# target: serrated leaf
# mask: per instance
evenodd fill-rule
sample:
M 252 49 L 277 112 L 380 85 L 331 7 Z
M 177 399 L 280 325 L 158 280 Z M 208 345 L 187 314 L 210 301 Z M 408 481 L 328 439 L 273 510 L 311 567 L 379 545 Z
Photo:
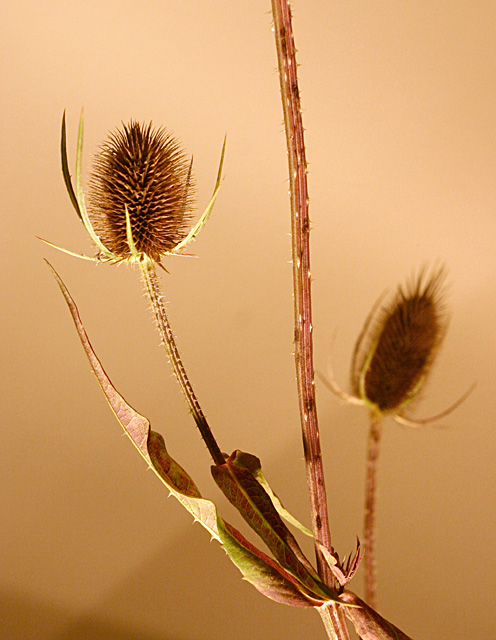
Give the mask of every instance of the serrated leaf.
M 231 456 L 224 464 L 211 467 L 211 471 L 214 479 L 229 501 L 235 506 L 252 529 L 258 534 L 268 547 L 280 565 L 301 583 L 310 592 L 318 595 L 325 600 L 338 600 L 333 592 L 321 582 L 317 574 L 300 549 L 297 542 L 278 514 L 265 490 L 255 479 L 249 470 L 234 464 Z
M 129 405 L 111 383 L 92 347 L 81 321 L 77 307 L 65 285 L 51 265 L 47 262 L 54 275 L 67 303 L 80 339 L 93 370 L 110 406 L 122 427 L 142 456 L 174 496 L 213 537 L 220 542 L 229 557 L 242 573 L 244 578 L 265 596 L 275 601 L 293 606 L 309 607 L 320 606 L 327 600 L 305 590 L 299 582 L 273 560 L 246 540 L 242 534 L 220 517 L 213 502 L 202 497 L 194 482 L 186 472 L 167 452 L 163 437 L 159 434 L 151 430 L 149 421 Z
M 356 573 L 360 564 L 361 558 L 361 548 L 359 539 L 357 537 L 357 547 L 353 555 L 350 555 L 346 561 L 341 562 L 338 554 L 333 548 L 329 549 L 321 544 L 318 545 L 323 554 L 325 560 L 337 580 L 342 587 L 349 583 Z

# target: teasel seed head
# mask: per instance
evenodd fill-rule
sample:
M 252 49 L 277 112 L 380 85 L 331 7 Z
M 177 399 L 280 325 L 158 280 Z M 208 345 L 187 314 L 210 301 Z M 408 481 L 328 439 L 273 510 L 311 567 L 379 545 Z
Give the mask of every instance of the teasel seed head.
M 226 145 L 226 136 L 223 145 L 214 190 L 207 206 L 194 225 L 188 230 L 193 204 L 192 161 L 188 162 L 177 142 L 163 129 L 153 129 L 152 124 L 146 125 L 133 121 L 112 133 L 99 150 L 90 179 L 89 214 L 86 205 L 82 182 L 83 112 L 79 118 L 74 188 L 67 155 L 65 111 L 62 118 L 60 151 L 62 172 L 67 192 L 78 217 L 98 250 L 98 254 L 92 257 L 72 251 L 42 239 L 45 243 L 71 256 L 94 262 L 138 262 L 142 265 L 155 262 L 164 269 L 160 262 L 161 256 L 179 253 L 196 238 L 210 217 L 220 189 Z
M 191 175 L 191 163 L 186 157 L 176 140 L 162 128 L 154 129 L 151 123 L 147 125 L 132 120 L 112 133 L 96 155 L 89 181 L 88 204 L 88 215 L 94 230 L 104 246 L 116 256 L 122 259 L 130 259 L 132 255 L 127 232 L 127 215 L 129 219 L 132 239 L 137 253 L 159 263 L 162 255 L 172 251 L 186 235 L 191 221 L 193 202 L 193 187 Z
M 351 372 L 353 394 L 379 414 L 397 414 L 414 399 L 425 380 L 446 332 L 447 320 L 442 293 L 445 276 L 444 270 L 440 269 L 426 279 L 425 271 L 404 290 L 400 285 L 393 300 L 369 318 L 356 345 Z

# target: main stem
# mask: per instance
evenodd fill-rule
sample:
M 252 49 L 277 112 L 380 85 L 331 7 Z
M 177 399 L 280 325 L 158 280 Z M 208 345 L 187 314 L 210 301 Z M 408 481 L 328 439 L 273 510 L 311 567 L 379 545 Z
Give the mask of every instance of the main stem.
M 366 476 L 365 515 L 364 516 L 364 540 L 365 554 L 364 558 L 365 568 L 365 600 L 370 607 L 375 608 L 376 604 L 376 569 L 375 546 L 375 511 L 377 487 L 377 469 L 382 428 L 382 417 L 371 412 L 368 439 L 367 453 Z
M 166 313 L 158 279 L 153 262 L 148 259 L 143 259 L 140 264 L 142 279 L 155 316 L 156 323 L 169 358 L 190 410 L 199 429 L 202 437 L 216 465 L 223 465 L 225 460 L 209 426 L 182 363 Z
M 308 207 L 307 171 L 303 129 L 297 75 L 297 69 L 290 10 L 288 0 L 272 0 L 272 8 L 280 84 L 286 136 L 290 183 L 295 329 L 295 356 L 298 392 L 307 480 L 310 495 L 312 522 L 318 573 L 322 580 L 331 588 L 335 588 L 335 580 L 323 556 L 319 544 L 331 550 L 331 539 L 328 516 L 326 494 L 315 399 L 311 306 L 311 284 L 309 238 L 310 226 Z M 329 637 L 341 639 L 349 638 L 342 609 L 333 604 L 322 609 L 321 614 Z
M 295 343 L 295 356 L 299 403 L 305 457 L 312 512 L 312 524 L 315 541 L 331 549 L 331 543 L 321 451 L 319 437 L 315 397 L 313 359 L 309 238 L 310 224 L 308 208 L 307 172 L 302 122 L 296 70 L 295 52 L 291 26 L 291 15 L 287 0 L 272 0 L 274 23 L 288 155 L 291 208 L 293 280 L 294 285 Z M 334 584 L 333 577 L 317 544 L 316 551 L 319 575 L 326 577 L 330 585 Z

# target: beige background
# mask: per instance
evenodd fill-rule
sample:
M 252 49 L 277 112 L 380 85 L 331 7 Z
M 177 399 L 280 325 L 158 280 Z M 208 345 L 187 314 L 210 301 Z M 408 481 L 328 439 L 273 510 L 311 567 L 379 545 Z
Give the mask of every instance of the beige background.
M 241 448 L 259 455 L 274 487 L 297 517 L 309 522 L 294 381 L 290 252 L 285 145 L 268 0 L 102 1 L 75 2 L 18 0 L 4 3 L 1 10 L 2 86 L 1 148 L 2 266 L 2 404 L 0 637 L 12 639 L 192 640 L 225 637 L 244 639 L 325 637 L 318 615 L 269 602 L 243 581 L 218 547 L 165 492 L 121 432 L 93 378 L 59 291 L 41 258 L 49 258 L 70 287 L 97 352 L 117 387 L 165 436 L 170 452 L 189 470 L 205 494 L 225 504 L 209 475 L 209 460 L 158 343 L 136 273 L 126 267 L 95 266 L 58 253 L 34 239 L 36 234 L 76 251 L 93 251 L 65 193 L 59 165 L 59 133 L 62 110 L 66 109 L 72 163 L 79 110 L 84 106 L 86 119 L 85 166 L 109 129 L 132 117 L 169 127 L 194 157 L 200 207 L 209 201 L 224 133 L 228 133 L 225 178 L 213 217 L 192 249 L 198 259 L 170 258 L 163 279 L 171 318 L 188 372 L 223 449 Z M 450 331 L 417 413 L 419 418 L 442 410 L 477 380 L 477 390 L 442 428 L 412 430 L 387 422 L 380 469 L 379 564 L 380 610 L 416 639 L 495 638 L 495 523 L 496 187 L 496 11 L 493 1 L 342 2 L 314 0 L 294 3 L 311 197 L 316 367 L 325 372 L 333 333 L 338 330 L 333 359 L 337 377 L 345 386 L 353 344 L 369 308 L 385 288 L 393 289 L 423 265 L 443 261 L 449 269 Z M 342 554 L 349 553 L 360 530 L 366 417 L 363 410 L 342 405 L 318 383 L 318 398 L 334 543 Z

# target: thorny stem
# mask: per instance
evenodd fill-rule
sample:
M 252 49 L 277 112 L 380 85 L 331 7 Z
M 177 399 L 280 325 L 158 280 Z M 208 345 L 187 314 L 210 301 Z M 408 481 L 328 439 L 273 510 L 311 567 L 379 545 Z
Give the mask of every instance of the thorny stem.
M 317 543 L 331 549 L 331 538 L 328 517 L 326 494 L 316 408 L 314 379 L 311 311 L 311 285 L 309 239 L 310 225 L 308 206 L 307 169 L 297 74 L 297 69 L 290 10 L 288 0 L 272 0 L 272 8 L 282 103 L 283 108 L 288 156 L 291 209 L 295 328 L 295 357 L 300 413 L 306 469 L 311 505 L 312 523 L 318 572 L 322 580 L 331 588 L 335 588 L 335 580 Z M 343 611 L 334 604 L 320 611 L 330 638 L 349 639 Z
M 286 135 L 290 186 L 292 234 L 292 257 L 294 289 L 295 335 L 295 356 L 300 412 L 302 426 L 304 449 L 312 511 L 312 523 L 315 540 L 329 548 L 331 544 L 316 408 L 314 380 L 311 314 L 311 297 L 309 239 L 310 224 L 308 210 L 307 173 L 301 113 L 296 71 L 295 51 L 291 27 L 291 15 L 287 0 L 272 0 L 273 16 Z M 326 563 L 317 545 L 316 552 L 320 575 L 326 574 Z M 332 574 L 327 572 L 327 578 L 333 586 Z
M 382 417 L 375 413 L 371 413 L 367 450 L 366 477 L 365 512 L 364 517 L 364 541 L 365 555 L 364 559 L 365 567 L 365 600 L 370 607 L 375 608 L 376 604 L 376 570 L 375 547 L 375 517 L 377 465 L 380 447 L 380 441 L 382 429 Z
M 174 371 L 195 421 L 200 431 L 202 437 L 216 465 L 223 465 L 225 460 L 209 426 L 183 366 L 166 313 L 158 279 L 153 262 L 146 259 L 139 262 L 141 270 L 142 279 L 155 316 L 156 323 Z

